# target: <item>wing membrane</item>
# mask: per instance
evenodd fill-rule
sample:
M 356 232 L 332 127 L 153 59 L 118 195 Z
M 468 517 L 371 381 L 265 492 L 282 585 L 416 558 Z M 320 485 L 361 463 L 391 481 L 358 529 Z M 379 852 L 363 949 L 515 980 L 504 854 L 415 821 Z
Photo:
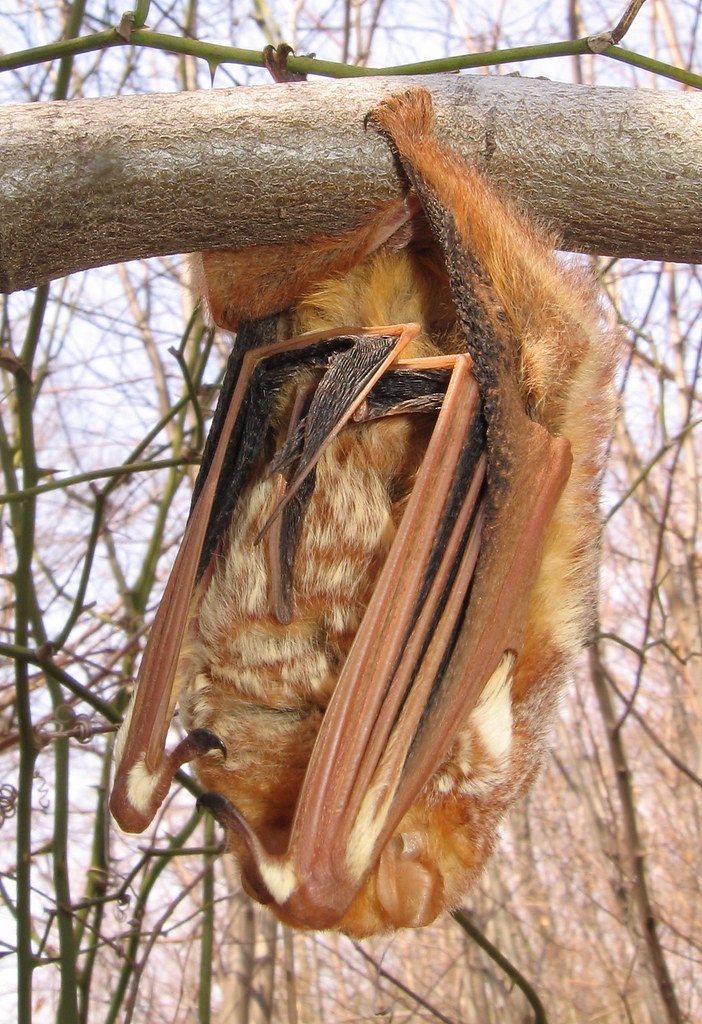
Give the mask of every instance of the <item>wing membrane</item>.
M 568 445 L 555 440 L 525 418 L 523 425 L 533 446 L 535 430 L 540 443 L 518 473 L 519 485 L 533 474 L 533 500 L 524 503 L 524 488 L 516 490 L 514 500 L 490 522 L 485 497 L 487 458 L 472 451 L 480 420 L 478 391 L 466 356 L 456 356 L 447 393 L 408 507 L 325 715 L 299 799 L 286 856 L 273 858 L 238 824 L 236 829 L 250 848 L 245 871 L 251 888 L 259 893 L 275 886 L 283 868 L 288 874 L 290 891 L 284 901 L 279 888 L 276 897 L 293 921 L 311 927 L 328 927 L 340 919 L 423 785 L 440 764 L 455 733 L 470 712 L 505 652 L 518 650 L 530 585 L 538 566 L 543 535 L 569 470 Z M 514 542 L 507 536 L 515 526 Z
M 209 748 L 200 731 L 195 743 L 187 737 L 169 756 L 165 752 L 166 740 L 177 698 L 174 679 L 191 610 L 191 598 L 197 580 L 202 577 L 236 503 L 240 491 L 259 454 L 272 404 L 271 379 L 284 379 L 296 365 L 325 365 L 331 352 L 344 349 L 369 336 L 384 340 L 347 396 L 326 435 L 317 439 L 304 467 L 287 492 L 281 506 L 289 502 L 329 442 L 364 401 L 372 386 L 417 332 L 417 325 L 395 325 L 373 329 L 343 328 L 307 335 L 234 353 L 223 387 L 224 396 L 214 423 L 213 441 L 208 443 L 207 459 L 196 487 L 196 494 L 181 546 L 163 596 L 139 670 L 135 695 L 117 742 L 117 769 L 110 804 L 114 817 L 125 831 L 140 832 L 149 824 L 165 796 L 177 768 Z M 245 332 L 246 347 L 257 337 Z M 214 736 L 209 747 L 218 745 Z

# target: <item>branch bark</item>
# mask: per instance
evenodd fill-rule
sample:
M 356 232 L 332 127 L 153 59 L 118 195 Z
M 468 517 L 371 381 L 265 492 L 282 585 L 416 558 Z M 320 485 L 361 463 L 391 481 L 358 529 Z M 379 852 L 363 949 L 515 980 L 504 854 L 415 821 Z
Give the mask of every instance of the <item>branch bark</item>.
M 0 108 L 0 292 L 26 288 L 75 271 L 129 259 L 222 246 L 300 239 L 315 233 L 336 233 L 350 227 L 377 204 L 400 194 L 405 186 L 386 143 L 364 125 L 364 115 L 384 94 L 419 83 L 433 91 L 441 129 L 467 159 L 479 162 L 497 183 L 517 195 L 531 213 L 557 228 L 565 248 L 612 255 L 702 263 L 702 96 L 696 94 L 588 87 L 528 79 L 475 76 L 430 76 L 421 78 L 384 78 L 7 106 Z

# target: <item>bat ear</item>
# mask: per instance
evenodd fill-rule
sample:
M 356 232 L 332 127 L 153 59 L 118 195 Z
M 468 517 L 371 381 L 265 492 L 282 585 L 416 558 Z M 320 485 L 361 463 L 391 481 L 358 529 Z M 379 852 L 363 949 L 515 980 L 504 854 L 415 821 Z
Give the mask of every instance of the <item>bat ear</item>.
M 407 834 L 396 835 L 384 849 L 379 859 L 376 883 L 378 901 L 387 913 L 388 921 L 396 928 L 416 928 L 428 925 L 442 912 L 445 906 L 443 878 L 439 870 Z

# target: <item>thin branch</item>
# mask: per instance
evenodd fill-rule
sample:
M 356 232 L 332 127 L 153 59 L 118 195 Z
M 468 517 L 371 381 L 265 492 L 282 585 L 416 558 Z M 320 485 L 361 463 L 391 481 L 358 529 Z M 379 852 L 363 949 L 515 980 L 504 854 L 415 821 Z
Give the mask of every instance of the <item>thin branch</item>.
M 366 952 L 359 943 L 355 942 L 353 944 L 357 952 L 368 964 L 372 965 L 377 974 L 390 982 L 419 1006 L 424 1008 L 443 1024 L 456 1024 L 455 1020 L 444 1015 L 440 1010 L 407 986 L 383 967 L 376 959 Z
M 179 468 L 190 465 L 197 465 L 200 461 L 199 457 L 190 456 L 127 464 L 116 467 L 107 467 L 78 474 L 61 479 L 53 480 L 49 483 L 29 487 L 0 496 L 0 505 L 8 503 L 25 502 L 39 495 L 57 490 L 61 490 L 94 480 L 109 479 L 121 481 L 135 473 L 152 472 L 162 469 Z M 188 402 L 187 397 L 182 403 Z
M 614 38 L 614 32 L 601 34 L 602 41 L 598 47 L 592 43 L 600 36 L 529 45 L 383 67 L 371 67 L 321 60 L 308 56 L 291 56 L 286 63 L 290 71 L 338 79 L 376 76 L 443 74 L 456 71 L 596 52 L 646 68 L 661 76 L 697 88 L 702 88 L 702 77 L 684 69 L 611 45 L 622 37 Z M 63 57 L 125 45 L 155 49 L 168 53 L 188 55 L 206 60 L 213 74 L 219 64 L 231 64 L 265 68 L 262 51 L 232 47 L 134 28 L 133 21 L 125 17 L 118 28 L 75 39 L 70 39 L 0 56 L 0 71 L 22 68 Z M 279 30 L 274 35 L 266 28 L 263 35 L 270 44 L 279 39 Z
M 484 934 L 481 930 L 476 927 L 464 910 L 455 910 L 452 915 L 464 931 L 472 938 L 521 990 L 534 1011 L 534 1024 L 548 1024 L 546 1012 L 534 988 L 518 970 Z
M 592 678 L 607 733 L 620 803 L 625 853 L 629 863 L 629 874 L 632 894 L 652 971 L 666 1016 L 668 1024 L 683 1024 L 683 1017 L 658 932 L 657 921 L 651 900 L 647 881 L 643 848 L 640 838 L 633 787 L 622 734 L 619 728 L 605 677 L 600 665 L 599 652 L 593 644 L 589 653 Z

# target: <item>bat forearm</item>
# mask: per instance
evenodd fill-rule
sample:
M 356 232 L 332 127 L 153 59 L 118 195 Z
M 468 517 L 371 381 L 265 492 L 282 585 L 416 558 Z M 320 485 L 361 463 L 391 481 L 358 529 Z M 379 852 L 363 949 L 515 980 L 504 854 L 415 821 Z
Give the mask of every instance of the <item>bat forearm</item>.
M 574 371 L 594 343 L 601 346 L 603 339 L 599 313 L 591 282 L 578 272 L 568 269 L 554 254 L 556 239 L 544 230 L 539 230 L 505 197 L 497 193 L 478 168 L 468 166 L 436 136 L 430 95 L 421 89 L 388 98 L 370 117 L 391 141 L 425 205 L 433 201 L 443 217 L 452 219 L 461 245 L 481 269 L 505 311 L 518 345 L 521 382 L 525 403 L 532 408 L 539 408 L 539 419 L 551 429 L 561 433 L 560 420 Z

